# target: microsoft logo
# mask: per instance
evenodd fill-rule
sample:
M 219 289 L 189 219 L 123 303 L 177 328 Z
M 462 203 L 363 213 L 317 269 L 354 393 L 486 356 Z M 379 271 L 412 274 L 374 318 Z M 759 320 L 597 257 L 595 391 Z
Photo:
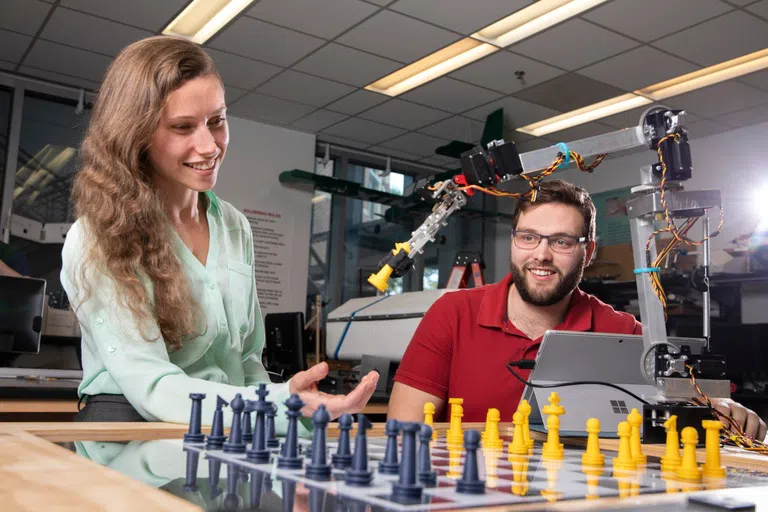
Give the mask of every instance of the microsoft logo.
M 625 402 L 618 400 L 609 400 L 614 413 L 619 414 L 629 414 L 629 410 L 628 410 Z

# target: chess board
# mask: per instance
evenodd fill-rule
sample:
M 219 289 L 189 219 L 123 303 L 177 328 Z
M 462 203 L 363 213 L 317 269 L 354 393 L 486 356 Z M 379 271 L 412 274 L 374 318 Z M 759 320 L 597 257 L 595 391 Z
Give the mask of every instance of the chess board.
M 373 483 L 367 487 L 355 487 L 344 484 L 344 470 L 334 469 L 331 480 L 323 482 L 305 478 L 304 469 L 290 470 L 277 468 L 277 448 L 273 451 L 271 461 L 266 464 L 253 464 L 243 455 L 226 454 L 221 450 L 206 451 L 203 444 L 183 444 L 188 458 L 194 456 L 200 462 L 223 466 L 227 469 L 228 491 L 247 495 L 251 508 L 259 508 L 264 492 L 273 488 L 280 489 L 283 510 L 293 509 L 292 501 L 298 496 L 307 499 L 310 510 L 362 509 L 406 511 L 437 510 L 551 502 L 551 501 L 595 499 L 609 497 L 627 497 L 651 493 L 686 492 L 720 488 L 732 488 L 768 485 L 768 473 L 728 468 L 727 480 L 717 483 L 688 483 L 664 478 L 657 458 L 649 457 L 646 467 L 636 472 L 614 475 L 611 462 L 615 452 L 605 452 L 605 466 L 600 474 L 586 473 L 581 464 L 582 449 L 566 447 L 563 461 L 544 461 L 541 457 L 541 444 L 537 443 L 531 455 L 513 460 L 506 451 L 511 438 L 505 437 L 503 450 L 478 449 L 478 465 L 481 479 L 485 481 L 485 493 L 478 495 L 456 493 L 456 480 L 462 477 L 464 455 L 463 450 L 448 447 L 443 440 L 433 441 L 431 449 L 432 465 L 438 476 L 435 487 L 425 487 L 421 501 L 409 503 L 397 502 L 391 498 L 392 484 L 398 480 L 398 475 L 385 475 L 378 472 L 378 462 L 384 458 L 386 438 L 368 437 L 369 470 L 374 472 Z M 328 456 L 336 451 L 335 440 L 328 440 Z M 304 452 L 310 443 L 300 440 Z M 248 492 L 236 488 L 241 485 L 248 485 Z

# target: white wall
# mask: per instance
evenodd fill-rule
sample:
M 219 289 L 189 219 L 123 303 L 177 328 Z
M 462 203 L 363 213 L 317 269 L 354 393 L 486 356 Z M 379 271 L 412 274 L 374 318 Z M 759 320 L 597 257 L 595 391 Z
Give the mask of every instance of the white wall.
M 282 186 L 277 178 L 282 171 L 296 169 L 313 172 L 315 144 L 314 135 L 229 116 L 230 144 L 215 189 L 217 195 L 262 224 L 282 235 L 281 244 L 269 247 L 270 255 L 260 255 L 259 242 L 255 239 L 256 251 L 257 286 L 263 313 L 304 311 L 307 285 L 312 191 Z M 259 274 L 259 270 L 273 272 L 279 283 L 266 282 Z M 262 266 L 267 261 L 267 268 Z
M 713 272 L 724 268 L 731 271 L 744 271 L 743 267 L 736 262 L 723 250 L 731 246 L 729 242 L 738 236 L 750 232 L 755 228 L 760 217 L 760 206 L 763 206 L 764 215 L 768 215 L 768 123 L 697 139 L 695 132 L 690 133 L 693 168 L 693 177 L 684 184 L 685 190 L 720 189 L 725 213 L 723 229 L 720 235 L 713 239 L 711 247 Z M 640 181 L 640 168 L 656 161 L 655 154 L 650 150 L 615 158 L 608 158 L 591 174 L 581 172 L 572 167 L 553 176 L 581 186 L 591 193 L 597 193 L 624 187 L 638 185 Z M 495 279 L 500 280 L 508 269 L 501 264 L 509 258 L 508 250 L 511 226 L 506 223 L 498 223 L 496 232 Z M 500 201 L 500 207 L 505 211 L 511 211 L 515 201 Z M 711 225 L 714 230 L 718 221 L 717 212 L 711 212 Z M 700 239 L 701 231 L 696 225 L 694 237 Z

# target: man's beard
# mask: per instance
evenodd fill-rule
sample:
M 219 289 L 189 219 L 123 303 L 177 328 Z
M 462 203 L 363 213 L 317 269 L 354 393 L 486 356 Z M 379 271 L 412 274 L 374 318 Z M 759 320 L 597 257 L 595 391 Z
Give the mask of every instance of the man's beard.
M 583 255 L 581 259 L 570 272 L 563 277 L 560 271 L 552 266 L 551 270 L 557 273 L 559 281 L 555 288 L 550 290 L 540 290 L 533 286 L 529 286 L 527 278 L 529 278 L 527 269 L 521 269 L 512 262 L 509 262 L 514 284 L 521 298 L 526 302 L 536 306 L 551 306 L 565 299 L 577 286 L 582 279 L 584 268 L 585 258 Z

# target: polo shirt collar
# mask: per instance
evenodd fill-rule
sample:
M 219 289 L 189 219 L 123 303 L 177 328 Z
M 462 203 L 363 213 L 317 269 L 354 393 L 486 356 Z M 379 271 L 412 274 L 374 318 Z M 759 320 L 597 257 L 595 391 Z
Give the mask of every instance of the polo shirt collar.
M 482 300 L 477 320 L 481 326 L 502 329 L 507 319 L 507 302 L 509 287 L 514 283 L 510 272 L 498 283 L 486 286 L 487 290 Z M 570 303 L 564 319 L 555 329 L 560 330 L 587 332 L 592 328 L 593 314 L 588 295 L 577 287 L 572 294 Z M 510 324 L 509 331 L 524 337 L 523 333 Z
M 208 203 L 207 212 L 217 216 L 221 216 L 221 211 L 218 198 L 213 192 L 209 190 L 204 193 L 207 199 L 208 199 Z

